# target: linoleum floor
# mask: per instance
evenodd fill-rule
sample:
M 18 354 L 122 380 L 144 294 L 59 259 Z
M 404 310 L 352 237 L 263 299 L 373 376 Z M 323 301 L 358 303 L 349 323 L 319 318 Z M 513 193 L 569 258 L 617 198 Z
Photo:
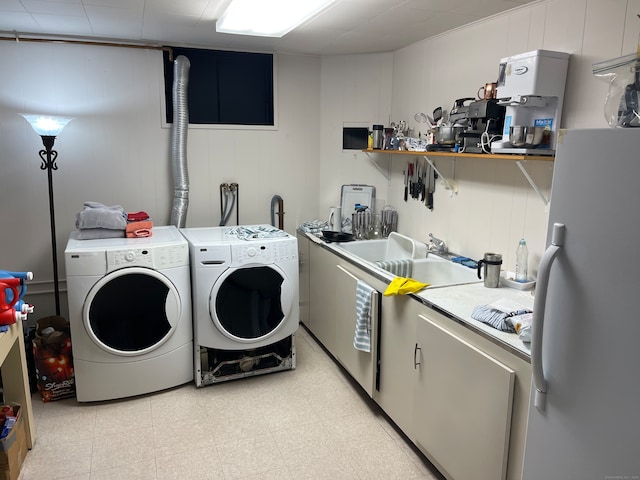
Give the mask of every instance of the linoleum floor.
M 37 392 L 33 398 L 37 442 L 27 456 L 20 475 L 21 480 L 117 480 L 279 479 L 434 480 L 443 478 L 396 429 L 382 412 L 301 326 L 296 335 L 297 369 L 250 377 L 198 388 L 192 383 L 164 391 L 128 399 L 91 403 L 78 403 L 72 398 L 43 404 Z

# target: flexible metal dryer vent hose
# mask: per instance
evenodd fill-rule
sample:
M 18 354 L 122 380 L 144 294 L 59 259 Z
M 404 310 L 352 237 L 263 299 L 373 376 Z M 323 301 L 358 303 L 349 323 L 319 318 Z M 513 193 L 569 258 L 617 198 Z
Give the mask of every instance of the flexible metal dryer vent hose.
M 187 135 L 189 119 L 187 99 L 188 75 L 190 67 L 190 62 L 187 57 L 180 55 L 174 60 L 174 77 L 172 93 L 173 109 L 173 120 L 171 138 L 171 158 L 173 174 L 174 190 L 173 206 L 171 212 L 170 224 L 181 228 L 186 226 L 186 220 L 189 201 L 189 182 L 187 164 Z

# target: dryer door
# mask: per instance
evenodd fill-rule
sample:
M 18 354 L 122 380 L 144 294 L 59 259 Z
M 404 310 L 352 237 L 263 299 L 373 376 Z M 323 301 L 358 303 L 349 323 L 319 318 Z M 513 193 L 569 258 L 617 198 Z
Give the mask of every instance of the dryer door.
M 139 267 L 131 267 L 117 270 L 106 275 L 96 283 L 88 293 L 83 310 L 83 318 L 84 326 L 89 336 L 98 346 L 112 354 L 127 356 L 143 355 L 158 348 L 171 337 L 179 321 L 182 307 L 180 298 L 176 288 L 170 280 L 155 270 Z
M 210 316 L 217 329 L 230 339 L 247 344 L 268 338 L 276 332 L 286 320 L 293 306 L 293 286 L 282 270 L 276 265 L 246 265 L 240 268 L 228 268 L 214 283 L 209 301 Z

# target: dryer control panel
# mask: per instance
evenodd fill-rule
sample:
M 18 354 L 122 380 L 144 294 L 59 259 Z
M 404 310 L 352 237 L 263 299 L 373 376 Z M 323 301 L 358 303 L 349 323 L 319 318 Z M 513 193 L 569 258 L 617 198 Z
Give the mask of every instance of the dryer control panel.
M 270 264 L 281 263 L 289 261 L 297 261 L 298 257 L 297 239 L 293 238 L 284 239 L 284 240 L 260 242 L 251 242 L 247 244 L 236 244 L 232 245 L 232 265 L 237 266 L 247 264 Z

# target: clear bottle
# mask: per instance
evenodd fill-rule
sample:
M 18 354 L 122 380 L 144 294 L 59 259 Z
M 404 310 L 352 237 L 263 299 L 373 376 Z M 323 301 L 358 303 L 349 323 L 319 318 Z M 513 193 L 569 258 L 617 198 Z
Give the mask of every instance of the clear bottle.
M 516 252 L 516 261 L 515 276 L 515 280 L 519 282 L 526 282 L 528 279 L 528 248 L 525 239 L 521 239 L 518 245 Z

